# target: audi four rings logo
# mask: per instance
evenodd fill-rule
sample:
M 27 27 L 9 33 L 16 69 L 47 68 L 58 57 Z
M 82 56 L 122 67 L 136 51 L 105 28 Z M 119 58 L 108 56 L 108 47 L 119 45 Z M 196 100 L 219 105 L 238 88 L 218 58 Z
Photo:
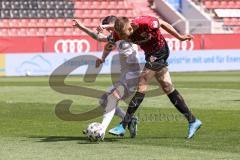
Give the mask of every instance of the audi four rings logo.
M 174 51 L 185 50 L 193 50 L 194 48 L 194 42 L 192 41 L 179 41 L 178 39 L 174 38 L 166 38 L 166 40 L 168 44 L 170 50 L 176 50 Z
M 71 52 L 69 53 L 84 52 L 89 52 L 90 50 L 90 45 L 89 41 L 88 41 L 84 39 L 78 40 L 80 39 L 71 39 L 73 40 L 68 39 L 64 40 L 60 39 L 55 42 L 54 49 L 56 53 L 67 53 Z

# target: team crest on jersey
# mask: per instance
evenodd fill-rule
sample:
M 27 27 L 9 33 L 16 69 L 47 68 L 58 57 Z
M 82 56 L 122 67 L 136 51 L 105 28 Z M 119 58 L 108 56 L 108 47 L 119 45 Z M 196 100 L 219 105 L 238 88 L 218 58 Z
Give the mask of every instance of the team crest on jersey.
M 153 21 L 152 24 L 153 28 L 159 28 L 159 24 L 158 21 Z

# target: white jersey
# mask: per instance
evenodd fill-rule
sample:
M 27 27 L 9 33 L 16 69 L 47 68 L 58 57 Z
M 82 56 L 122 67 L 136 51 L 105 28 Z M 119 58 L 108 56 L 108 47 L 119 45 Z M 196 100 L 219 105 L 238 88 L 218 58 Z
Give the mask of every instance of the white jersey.
M 136 91 L 137 83 L 138 85 L 138 80 L 140 73 L 140 66 L 138 60 L 138 46 L 135 44 L 122 40 L 120 40 L 116 42 L 117 49 L 119 53 L 120 69 L 121 74 L 117 83 L 115 83 L 113 87 L 116 88 L 118 88 L 118 90 L 122 90 L 120 89 L 121 87 L 119 86 L 123 86 L 124 88 L 124 94 L 123 94 L 125 98 Z
M 137 56 L 138 56 L 138 47 L 137 45 L 130 42 L 124 41 L 125 40 L 120 40 L 116 42 L 117 49 L 119 53 L 120 69 L 122 76 L 126 76 L 125 77 L 126 80 L 131 79 L 138 78 L 140 73 L 140 68 Z

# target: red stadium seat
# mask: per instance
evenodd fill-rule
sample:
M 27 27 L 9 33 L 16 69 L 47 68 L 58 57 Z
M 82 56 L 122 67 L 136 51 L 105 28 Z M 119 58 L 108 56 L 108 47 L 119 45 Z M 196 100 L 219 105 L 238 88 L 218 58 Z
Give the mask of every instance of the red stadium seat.
M 14 28 L 13 29 L 9 29 L 8 31 L 8 35 L 11 36 L 17 36 L 18 34 L 18 29 Z
M 101 15 L 101 10 L 93 10 L 92 13 L 92 17 L 95 17 L 93 18 L 97 17 L 96 18 L 99 17 L 100 13 Z
M 57 28 L 55 31 L 55 35 L 59 36 L 63 35 L 65 30 L 63 29 L 65 28 Z
M 227 4 L 227 8 L 236 8 L 238 6 L 235 6 L 235 2 L 233 1 L 229 1 Z
M 80 30 L 76 28 L 75 28 L 72 33 L 72 35 L 78 36 L 83 34 L 84 33 Z
M 93 19 L 92 22 L 94 25 L 98 25 L 100 23 L 100 19 Z
M 211 7 L 214 8 L 219 8 L 220 4 L 220 2 L 218 1 L 214 1 L 213 0 L 212 5 Z
M 233 30 L 234 33 L 240 33 L 240 27 L 234 27 Z
M 81 17 L 90 18 L 91 16 L 91 10 L 83 10 L 83 12 L 81 16 L 78 17 Z
M 19 27 L 19 20 L 15 19 L 11 19 L 10 21 L 9 19 L 9 27 Z
M 109 7 L 108 6 L 108 2 L 104 1 L 102 2 L 101 3 L 99 7 L 102 9 Z
M 44 28 L 39 28 L 36 35 L 39 36 L 45 36 L 46 32 L 46 29 Z
M 102 10 L 101 13 L 102 16 L 105 17 L 109 15 L 109 14 L 108 10 Z
M 57 19 L 55 22 L 55 26 L 59 27 L 63 27 L 65 22 L 64 19 Z
M 48 28 L 46 32 L 46 35 L 50 36 L 54 36 L 55 34 L 55 29 L 53 28 Z
M 4 19 L 0 20 L 0 27 L 9 27 L 9 20 L 7 19 Z
M 40 27 L 46 27 L 47 25 L 47 19 L 39 19 L 37 23 L 37 26 Z
M 49 27 L 55 27 L 56 25 L 56 20 L 54 19 L 48 19 L 46 22 L 46 26 Z
M 28 31 L 24 28 L 22 28 L 18 30 L 17 35 L 20 36 L 26 36 L 27 32 Z
M 224 25 L 230 25 L 231 23 L 231 18 L 224 18 Z
M 227 1 L 221 1 L 220 4 L 219 8 L 226 8 L 227 4 L 228 4 Z
M 84 14 L 84 10 L 76 10 L 74 16 L 75 17 L 82 17 Z
M 73 33 L 73 28 L 66 28 L 64 32 L 64 35 L 72 35 Z
M 37 19 L 30 19 L 28 23 L 28 26 L 31 27 L 35 27 L 39 25 L 39 23 Z
M 126 10 L 118 10 L 118 14 L 123 16 L 124 15 L 126 14 Z
M 204 6 L 205 4 L 206 8 L 212 8 L 212 2 L 210 1 L 205 1 Z
M 240 10 L 240 1 L 236 1 L 236 6 L 235 4 L 236 8 L 239 8 Z
M 95 6 L 92 8 L 98 8 L 99 5 L 100 7 L 101 3 L 100 1 L 92 1 L 92 2 L 91 6 Z
M 3 28 L 5 29 L 0 29 L 0 35 L 3 36 L 9 36 L 9 34 L 8 29 L 7 29 Z
M 25 31 L 27 31 L 27 35 L 30 36 L 36 36 L 36 35 L 38 31 L 38 29 L 36 28 L 31 28 L 27 30 Z
M 84 19 L 84 23 L 83 21 L 84 25 L 89 26 L 93 25 L 92 24 L 92 23 L 91 19 L 88 18 Z
M 84 7 L 82 7 L 83 5 L 83 3 L 79 2 L 81 1 L 76 1 L 75 4 L 74 8 L 76 9 L 80 9 Z
M 117 15 L 118 13 L 118 11 L 116 10 L 110 10 L 109 13 L 109 15 Z

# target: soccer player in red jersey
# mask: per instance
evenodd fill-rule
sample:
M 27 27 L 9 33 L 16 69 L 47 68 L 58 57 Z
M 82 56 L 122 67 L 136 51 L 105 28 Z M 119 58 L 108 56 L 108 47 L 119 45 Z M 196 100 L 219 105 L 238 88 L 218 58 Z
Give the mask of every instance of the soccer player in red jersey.
M 119 135 L 124 135 L 126 126 L 130 122 L 131 118 L 138 108 L 144 99 L 145 93 L 147 89 L 148 83 L 154 76 L 165 93 L 169 98 L 172 103 L 177 109 L 180 112 L 185 116 L 189 123 L 189 126 L 187 138 L 192 138 L 193 136 L 203 123 L 192 114 L 180 93 L 175 89 L 172 83 L 170 75 L 167 67 L 168 65 L 167 60 L 169 56 L 169 49 L 166 41 L 161 33 L 160 28 L 165 30 L 172 35 L 181 41 L 192 40 L 193 37 L 190 35 L 182 35 L 177 32 L 171 25 L 164 21 L 155 17 L 149 16 L 142 16 L 136 18 L 131 21 L 126 17 L 119 17 L 115 22 L 114 28 L 115 32 L 119 35 L 113 34 L 112 41 L 116 41 L 120 39 L 126 40 L 134 43 L 139 45 L 144 52 L 145 56 L 146 63 L 142 72 L 139 79 L 137 91 L 132 99 L 129 104 L 128 109 L 123 121 L 119 125 L 112 129 L 111 128 L 112 134 Z

